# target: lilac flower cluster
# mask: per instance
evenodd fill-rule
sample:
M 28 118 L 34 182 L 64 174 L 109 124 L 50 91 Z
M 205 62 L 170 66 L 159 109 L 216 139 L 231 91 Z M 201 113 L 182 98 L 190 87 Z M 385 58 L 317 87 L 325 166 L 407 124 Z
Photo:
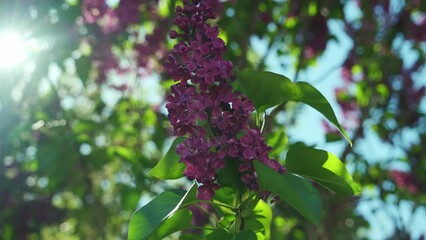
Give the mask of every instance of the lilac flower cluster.
M 157 59 L 164 59 L 167 54 L 167 48 L 166 50 L 165 40 L 167 36 L 166 26 L 169 26 L 168 19 L 160 19 L 156 21 L 158 25 L 151 34 L 146 35 L 144 42 L 135 44 L 135 51 L 137 54 L 137 63 L 139 67 L 143 68 L 146 72 L 150 72 L 154 67 L 153 55 Z M 160 66 L 154 66 L 157 68 Z
M 89 24 L 93 26 L 92 31 L 94 34 L 87 38 L 94 51 L 91 57 L 94 62 L 98 72 L 98 76 L 96 80 L 99 83 L 105 83 L 111 87 L 119 91 L 124 91 L 128 89 L 128 84 L 118 85 L 114 85 L 107 83 L 107 74 L 112 70 L 116 70 L 120 75 L 134 69 L 130 67 L 123 68 L 119 65 L 119 61 L 112 51 L 113 46 L 116 45 L 117 38 L 123 38 L 129 33 L 133 36 L 139 35 L 125 31 L 127 27 L 141 22 L 142 17 L 147 17 L 157 26 L 151 34 L 147 34 L 143 43 L 136 43 L 133 49 L 134 55 L 137 59 L 136 66 L 136 70 L 138 74 L 150 73 L 154 67 L 157 67 L 155 59 L 163 59 L 167 52 L 164 40 L 166 38 L 169 21 L 165 18 L 159 16 L 157 9 L 159 2 L 158 0 L 120 0 L 116 8 L 112 8 L 108 5 L 106 0 L 82 0 L 82 8 L 83 18 L 79 27 L 85 24 Z
M 124 25 L 129 25 L 137 23 L 140 21 L 140 17 L 139 8 L 141 4 L 141 0 L 120 0 L 120 3 L 116 11 L 117 16 Z
M 119 4 L 117 9 L 115 10 L 109 7 L 105 0 L 83 0 L 82 5 L 82 10 L 84 18 L 86 22 L 91 24 L 101 20 L 103 21 L 103 25 L 109 25 L 105 28 L 114 28 L 113 31 L 118 31 L 122 30 L 129 25 L 138 23 L 140 20 L 140 7 L 146 1 L 140 0 L 120 0 Z M 146 4 L 151 4 L 151 2 L 146 2 Z M 153 0 L 152 2 L 154 3 L 158 2 Z
M 184 6 L 176 8 L 177 15 L 173 23 L 181 30 L 170 32 L 170 38 L 179 40 L 168 57 L 166 67 L 170 76 L 179 83 L 171 87 L 171 93 L 167 98 L 168 117 L 177 135 L 187 137 L 184 142 L 177 146 L 177 151 L 180 156 L 180 161 L 186 164 L 184 175 L 191 180 L 196 180 L 203 185 L 198 188 L 198 198 L 208 200 L 214 196 L 214 191 L 220 187 L 217 182 L 217 171 L 226 167 L 226 159 L 233 161 L 238 161 L 241 179 L 251 190 L 258 190 L 258 184 L 252 160 L 260 160 L 280 173 L 284 172 L 284 167 L 275 160 L 271 160 L 268 155 L 270 148 L 266 144 L 258 129 L 251 129 L 248 124 L 250 114 L 254 109 L 252 102 L 238 92 L 234 92 L 229 82 L 235 78 L 232 71 L 232 63 L 223 59 L 221 55 L 226 49 L 224 41 L 218 37 L 219 31 L 218 26 L 210 26 L 206 21 L 216 18 L 211 3 L 216 1 L 184 0 Z
M 105 1 L 106 0 L 83 0 L 82 5 L 82 11 L 84 18 L 87 23 L 94 23 L 100 19 L 108 12 L 109 8 Z

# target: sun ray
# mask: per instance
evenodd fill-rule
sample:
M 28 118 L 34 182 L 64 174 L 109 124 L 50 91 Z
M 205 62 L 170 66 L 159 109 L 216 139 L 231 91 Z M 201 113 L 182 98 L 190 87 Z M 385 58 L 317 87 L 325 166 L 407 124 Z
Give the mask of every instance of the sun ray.
M 16 66 L 25 61 L 28 56 L 28 42 L 23 39 L 19 33 L 11 32 L 6 32 L 4 33 L 0 33 L 0 68 L 12 68 Z

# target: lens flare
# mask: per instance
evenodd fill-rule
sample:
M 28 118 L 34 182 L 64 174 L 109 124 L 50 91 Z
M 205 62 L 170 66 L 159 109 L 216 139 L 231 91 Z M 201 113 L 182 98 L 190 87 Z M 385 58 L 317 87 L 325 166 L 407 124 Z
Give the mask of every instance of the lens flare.
M 9 33 L 0 33 L 0 68 L 12 68 L 22 63 L 27 59 L 28 55 L 28 44 L 19 33 L 7 32 Z

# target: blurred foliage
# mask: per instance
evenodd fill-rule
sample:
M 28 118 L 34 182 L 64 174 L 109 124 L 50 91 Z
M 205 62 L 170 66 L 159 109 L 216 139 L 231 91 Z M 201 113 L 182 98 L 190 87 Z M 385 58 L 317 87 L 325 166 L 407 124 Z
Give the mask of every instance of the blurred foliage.
M 38 43 L 26 62 L 9 69 L 0 69 L 0 239 L 122 239 L 126 237 L 130 216 L 136 207 L 168 187 L 148 174 L 171 143 L 168 119 L 163 107 L 165 94 L 171 83 L 161 67 L 172 42 L 167 36 L 177 0 L 120 1 L 68 0 L 5 0 L 0 2 L 0 31 L 15 31 L 27 39 L 35 39 Z M 292 209 L 281 202 L 276 203 L 271 239 L 364 239 L 368 223 L 355 206 L 379 201 L 378 207 L 370 207 L 372 212 L 386 211 L 385 217 L 395 224 L 385 237 L 391 239 L 420 238 L 424 231 L 414 229 L 412 222 L 417 211 L 424 210 L 426 186 L 426 120 L 425 100 L 426 4 L 422 1 L 356 0 L 288 1 L 230 0 L 216 6 L 221 15 L 218 22 L 228 49 L 226 58 L 232 61 L 236 67 L 260 70 L 269 69 L 270 58 L 285 69 L 294 69 L 296 80 L 318 62 L 331 43 L 340 43 L 342 36 L 334 36 L 329 22 L 336 22 L 352 44 L 346 58 L 336 69 L 341 70 L 342 82 L 336 90 L 336 98 L 345 119 L 344 123 L 354 145 L 344 149 L 339 157 L 352 169 L 355 180 L 363 185 L 363 194 L 357 199 L 333 195 L 324 190 L 320 190 L 326 211 L 319 227 L 312 226 Z M 285 123 L 280 130 L 282 135 L 271 134 L 268 143 L 282 146 L 271 154 L 282 157 L 292 143 L 286 132 L 298 118 L 300 111 L 297 106 L 288 104 L 274 109 L 269 115 L 278 123 Z M 375 159 L 361 147 L 372 134 L 383 146 L 398 150 L 398 155 Z M 398 209 L 407 202 L 411 207 L 406 220 L 402 220 L 402 211 L 391 214 L 389 208 Z M 334 132 L 326 125 L 327 140 L 335 141 Z M 260 51 L 255 39 L 261 39 L 266 51 Z M 265 132 L 270 133 L 272 124 L 265 123 Z M 177 181 L 179 186 L 187 183 Z M 379 152 L 383 149 L 369 149 Z

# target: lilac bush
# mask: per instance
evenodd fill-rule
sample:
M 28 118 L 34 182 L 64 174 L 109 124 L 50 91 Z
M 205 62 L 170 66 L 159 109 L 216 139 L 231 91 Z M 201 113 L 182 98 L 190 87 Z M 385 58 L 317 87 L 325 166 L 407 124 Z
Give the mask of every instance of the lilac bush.
M 293 82 L 285 76 L 263 71 L 242 70 L 234 73 L 232 63 L 224 59 L 223 55 L 226 50 L 226 44 L 219 36 L 219 30 L 215 19 L 221 11 L 220 1 L 183 0 L 183 6 L 176 7 L 175 28 L 168 35 L 176 43 L 167 57 L 164 67 L 170 77 L 176 82 L 171 88 L 166 105 L 169 120 L 174 132 L 177 136 L 169 150 L 151 171 L 150 175 L 160 179 L 178 179 L 184 176 L 195 183 L 187 191 L 179 190 L 165 191 L 135 212 L 131 219 L 129 227 L 129 240 L 150 239 L 161 239 L 177 231 L 181 231 L 181 236 L 191 240 L 196 234 L 205 237 L 201 239 L 270 239 L 272 212 L 265 199 L 274 193 L 273 202 L 279 199 L 287 203 L 312 223 L 319 226 L 322 211 L 320 194 L 312 183 L 314 181 L 339 194 L 353 195 L 361 192 L 341 161 L 331 153 L 299 144 L 294 144 L 288 148 L 285 167 L 270 156 L 276 156 L 263 136 L 260 118 L 265 122 L 266 117 L 265 110 L 275 106 L 283 106 L 289 101 L 302 102 L 314 108 L 326 117 L 351 144 L 349 137 L 338 121 L 329 102 L 315 87 L 305 82 Z M 274 136 L 282 138 L 285 133 L 280 130 L 268 128 L 273 136 L 269 135 L 267 140 L 275 147 L 279 148 L 283 144 L 281 139 L 273 140 Z M 254 127 L 252 127 L 252 116 L 256 115 Z

